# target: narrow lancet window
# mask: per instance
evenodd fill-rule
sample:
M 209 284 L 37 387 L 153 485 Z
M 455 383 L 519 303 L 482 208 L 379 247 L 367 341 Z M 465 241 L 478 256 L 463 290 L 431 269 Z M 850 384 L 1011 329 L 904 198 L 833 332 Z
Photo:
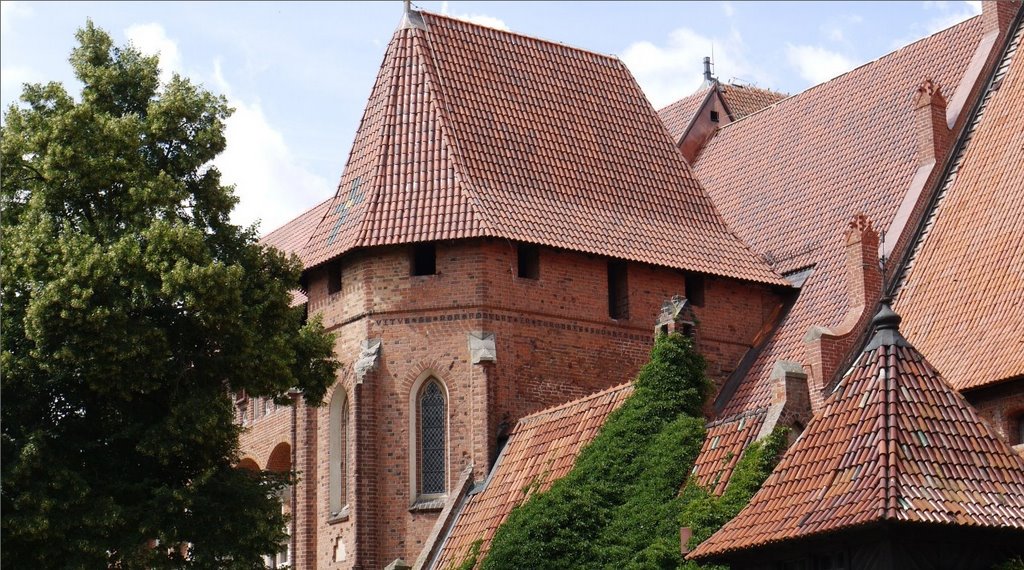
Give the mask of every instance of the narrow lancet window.
M 446 410 L 445 399 L 440 385 L 433 381 L 427 384 L 423 390 L 420 399 L 421 440 L 420 444 L 421 472 L 421 493 L 425 495 L 445 494 L 446 482 Z

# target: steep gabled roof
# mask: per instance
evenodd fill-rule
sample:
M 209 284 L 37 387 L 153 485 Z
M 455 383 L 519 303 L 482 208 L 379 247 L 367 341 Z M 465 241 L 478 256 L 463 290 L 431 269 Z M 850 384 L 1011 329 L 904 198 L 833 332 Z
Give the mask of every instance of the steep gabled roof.
M 692 94 L 666 106 L 658 111 L 659 118 L 677 143 L 684 137 L 710 95 L 716 87 L 733 120 L 737 120 L 767 107 L 789 96 L 766 89 L 734 84 L 724 84 L 715 80 L 713 84 L 705 84 Z
M 913 261 L 895 304 L 905 318 L 903 328 L 908 338 L 928 354 L 955 388 L 965 390 L 1024 375 L 1024 179 L 1024 57 L 1015 57 L 1024 35 L 1024 24 L 1020 20 L 1000 69 L 996 71 L 982 108 L 982 115 L 971 124 L 968 145 L 957 168 L 943 181 L 940 201 L 927 222 L 927 232 L 913 253 Z
M 721 128 L 699 154 L 694 170 L 734 229 L 756 250 L 785 271 L 805 265 L 809 253 L 843 230 L 845 221 L 860 211 L 876 222 L 890 219 L 909 185 L 917 166 L 917 130 L 912 106 L 914 91 L 925 78 L 930 78 L 951 95 L 966 70 L 983 34 L 980 15 L 902 48 L 829 81 L 781 101 L 767 109 Z
M 484 490 L 468 499 L 449 535 L 433 568 L 443 569 L 459 565 L 466 557 L 472 544 L 481 539 L 480 560 L 486 555 L 496 530 L 516 506 L 520 505 L 533 493 L 544 491 L 571 470 L 581 449 L 594 438 L 610 413 L 617 409 L 632 392 L 632 384 L 624 384 L 526 417 L 518 422 L 489 478 Z
M 673 140 L 678 143 L 689 129 L 696 115 L 702 107 L 713 89 L 712 85 L 705 85 L 692 94 L 666 106 L 658 111 L 659 117 L 671 135 Z
M 917 131 L 912 103 L 916 88 L 928 76 L 951 93 L 962 81 L 983 35 L 981 17 L 975 17 L 900 49 L 834 79 L 783 100 L 759 112 L 722 127 L 699 154 L 694 169 L 732 228 L 782 274 L 813 266 L 813 273 L 803 285 L 799 297 L 718 416 L 722 417 L 766 407 L 770 400 L 770 373 L 778 360 L 805 361 L 806 351 L 803 339 L 812 325 L 833 329 L 842 323 L 848 311 L 844 236 L 849 218 L 863 212 L 879 231 L 888 229 L 918 170 Z
M 734 121 L 744 118 L 788 97 L 788 95 L 752 86 L 724 83 L 718 85 L 721 95 Z
M 305 257 L 314 266 L 358 247 L 474 237 L 498 237 L 757 282 L 786 284 L 729 230 L 679 153 L 625 65 L 619 59 L 428 13 L 411 12 L 389 45 L 334 200 L 306 246 Z
M 690 555 L 694 558 L 706 558 L 777 542 L 838 531 L 884 521 L 911 522 L 1024 530 L 1024 460 L 986 426 L 969 403 L 954 390 L 898 332 L 899 317 L 885 305 L 875 318 L 876 334 L 845 379 L 839 383 L 822 410 L 809 424 L 746 507 Z

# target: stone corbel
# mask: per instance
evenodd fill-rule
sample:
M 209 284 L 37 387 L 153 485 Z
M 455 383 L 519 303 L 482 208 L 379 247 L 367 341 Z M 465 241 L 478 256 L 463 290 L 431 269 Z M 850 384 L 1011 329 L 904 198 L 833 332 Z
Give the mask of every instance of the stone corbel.
M 361 342 L 361 349 L 360 354 L 355 363 L 354 368 L 357 383 L 362 383 L 367 373 L 377 370 L 381 346 L 381 339 L 368 339 Z
M 479 364 L 485 362 L 496 363 L 496 356 L 495 333 L 491 332 L 475 331 L 467 333 L 470 355 L 470 360 L 472 364 Z

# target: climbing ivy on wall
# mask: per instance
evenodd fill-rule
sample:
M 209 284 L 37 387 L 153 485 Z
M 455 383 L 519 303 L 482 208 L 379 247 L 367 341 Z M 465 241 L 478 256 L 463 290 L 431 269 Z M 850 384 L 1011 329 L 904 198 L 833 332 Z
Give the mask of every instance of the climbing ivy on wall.
M 767 476 L 786 437 L 780 432 L 755 445 L 742 457 L 726 493 L 719 499 L 694 484 L 683 485 L 691 471 L 706 434 L 701 410 L 710 389 L 703 358 L 694 350 L 690 339 L 676 333 L 658 337 L 648 363 L 641 369 L 634 384 L 634 393 L 609 417 L 599 434 L 580 454 L 572 471 L 545 492 L 535 494 L 515 510 L 498 530 L 482 566 L 483 570 L 598 568 L 613 570 L 672 569 L 687 567 L 679 548 L 679 526 L 690 526 L 705 539 L 745 504 Z

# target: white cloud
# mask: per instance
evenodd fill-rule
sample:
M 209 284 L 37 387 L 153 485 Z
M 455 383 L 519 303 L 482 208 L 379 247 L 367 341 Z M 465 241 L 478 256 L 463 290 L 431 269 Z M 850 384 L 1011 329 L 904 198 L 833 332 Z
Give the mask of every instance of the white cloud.
M 982 6 L 980 1 L 965 1 L 954 3 L 935 3 L 932 5 L 937 7 L 941 14 L 929 20 L 924 25 L 924 29 L 927 36 L 947 28 L 981 13 Z
M 160 60 L 160 82 L 166 84 L 174 73 L 182 73 L 182 64 L 181 55 L 176 42 L 168 37 L 162 26 L 156 23 L 134 24 L 125 30 L 125 35 L 134 46 L 145 55 L 158 55 Z
M 31 7 L 22 1 L 5 0 L 0 2 L 0 32 L 5 34 L 10 32 L 13 26 L 12 21 L 17 18 L 30 16 L 32 13 Z
M 843 42 L 845 39 L 845 32 L 841 27 L 837 26 L 823 26 L 822 31 L 828 39 L 834 42 Z
M 22 90 L 22 85 L 26 83 L 34 83 L 43 81 L 42 74 L 31 68 L 20 66 L 9 66 L 0 69 L 0 92 L 4 93 L 1 98 L 5 101 L 14 101 L 20 97 Z
M 446 0 L 440 4 L 440 14 L 484 26 L 506 31 L 510 31 L 510 29 L 504 21 L 496 17 L 483 14 L 459 14 L 449 15 L 449 2 Z
M 227 149 L 214 162 L 220 171 L 224 182 L 235 185 L 239 202 L 232 214 L 232 221 L 246 226 L 260 220 L 260 231 L 264 234 L 278 227 L 330 195 L 331 185 L 324 179 L 308 171 L 290 150 L 281 132 L 272 125 L 265 115 L 258 101 L 247 101 L 232 95 L 230 85 L 225 81 L 218 61 L 215 65 L 214 82 L 227 97 L 235 111 L 226 124 Z
M 911 30 L 908 35 L 895 39 L 889 46 L 893 49 L 898 49 L 922 38 L 953 26 L 982 12 L 982 3 L 978 1 L 962 1 L 958 2 L 923 2 L 925 10 L 936 14 L 911 26 Z
M 722 2 L 722 8 L 724 13 L 727 18 L 732 18 L 735 14 L 735 8 L 731 2 L 727 1 Z
M 789 64 L 796 68 L 800 76 L 813 85 L 829 80 L 853 68 L 855 64 L 852 60 L 840 54 L 818 46 L 803 45 L 795 46 L 787 43 L 786 53 Z
M 510 29 L 504 21 L 496 17 L 482 14 L 462 14 L 458 15 L 454 15 L 455 18 L 484 26 L 504 31 L 510 31 Z
M 726 81 L 735 78 L 766 84 L 771 82 L 763 74 L 748 64 L 743 54 L 744 48 L 742 38 L 734 29 L 726 39 L 710 38 L 686 28 L 680 28 L 671 32 L 665 44 L 660 46 L 648 41 L 637 42 L 627 47 L 621 55 L 622 61 L 627 65 L 655 108 L 659 108 L 694 92 L 703 82 L 703 57 L 714 55 L 715 75 Z

